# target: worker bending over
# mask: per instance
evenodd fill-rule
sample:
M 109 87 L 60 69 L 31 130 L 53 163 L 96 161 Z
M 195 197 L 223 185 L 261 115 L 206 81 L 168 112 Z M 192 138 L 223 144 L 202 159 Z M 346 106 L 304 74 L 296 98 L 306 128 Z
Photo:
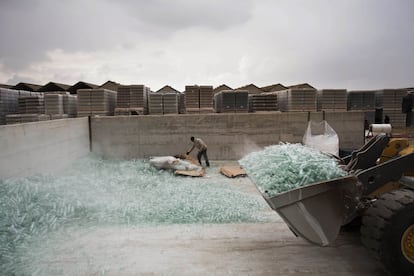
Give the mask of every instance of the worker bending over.
M 198 152 L 197 156 L 199 164 L 202 165 L 201 161 L 201 157 L 203 156 L 205 160 L 207 168 L 208 167 L 210 166 L 207 154 L 207 146 L 202 139 L 192 137 L 190 138 L 193 143 L 193 146 L 188 150 L 186 154 L 189 155 L 194 148 L 198 148 Z

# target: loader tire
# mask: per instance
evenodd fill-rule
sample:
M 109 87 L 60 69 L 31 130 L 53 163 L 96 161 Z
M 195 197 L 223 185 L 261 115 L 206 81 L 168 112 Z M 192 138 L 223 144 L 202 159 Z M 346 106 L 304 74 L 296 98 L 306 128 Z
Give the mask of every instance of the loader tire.
M 362 218 L 361 235 L 361 239 L 364 246 L 368 248 L 374 256 L 383 266 L 386 271 L 393 275 L 414 275 L 414 190 L 408 189 L 398 189 L 382 195 L 365 211 Z

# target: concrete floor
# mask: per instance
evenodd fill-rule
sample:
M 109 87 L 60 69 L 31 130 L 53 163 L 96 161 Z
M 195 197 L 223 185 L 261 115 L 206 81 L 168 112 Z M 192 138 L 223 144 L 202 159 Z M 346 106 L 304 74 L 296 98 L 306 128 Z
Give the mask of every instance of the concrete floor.
M 68 275 L 80 274 L 85 275 L 224 275 L 379 275 L 385 275 L 378 264 L 360 243 L 358 233 L 342 233 L 333 245 L 326 247 L 313 246 L 300 238 L 295 237 L 277 213 L 268 208 L 264 212 L 271 221 L 267 223 L 255 223 L 208 225 L 175 225 L 151 227 L 110 227 L 91 229 L 81 229 L 70 233 L 63 242 L 50 247 L 47 252 L 43 252 L 41 264 L 50 268 L 59 270 Z M 248 178 L 236 178 L 233 182 L 247 192 L 262 197 Z
M 98 274 L 109 275 L 184 275 L 212 275 L 236 275 L 240 274 L 257 275 L 384 275 L 380 268 L 359 243 L 358 237 L 354 235 L 341 235 L 334 245 L 324 248 L 311 245 L 301 239 L 294 237 L 282 222 L 261 224 L 206 225 L 194 226 L 169 226 L 153 228 L 139 228 L 133 229 L 107 228 L 94 231 L 72 233 L 70 241 L 62 244 L 54 251 L 52 256 L 46 261 L 48 266 L 58 267 L 68 275 L 81 274 L 94 275 Z

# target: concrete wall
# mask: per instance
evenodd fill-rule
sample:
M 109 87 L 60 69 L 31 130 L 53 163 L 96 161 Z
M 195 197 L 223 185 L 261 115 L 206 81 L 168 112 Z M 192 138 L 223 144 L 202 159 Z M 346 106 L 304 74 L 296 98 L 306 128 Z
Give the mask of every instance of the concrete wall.
M 248 153 L 266 146 L 280 142 L 301 142 L 307 125 L 307 113 L 297 112 L 282 113 L 278 112 L 271 113 L 178 115 L 159 116 L 155 115 L 137 116 L 98 117 L 92 118 L 91 132 L 93 152 L 108 158 L 146 158 L 152 156 L 172 155 L 185 153 L 191 145 L 190 136 L 202 137 L 209 146 L 208 154 L 211 160 L 236 160 Z M 57 171 L 66 167 L 73 162 L 89 153 L 89 140 L 88 117 L 0 126 L 0 179 L 28 176 L 37 173 L 45 173 Z M 364 114 L 360 112 L 336 112 L 326 114 L 326 119 L 339 135 L 341 148 L 348 149 L 358 148 L 364 144 Z M 317 121 L 322 120 L 322 112 L 311 113 L 311 119 Z
M 92 119 L 92 151 L 109 158 L 146 158 L 152 156 L 183 154 L 191 145 L 190 136 L 201 137 L 208 145 L 208 155 L 211 160 L 237 160 L 252 151 L 281 141 L 286 142 L 301 142 L 307 126 L 308 112 L 290 112 L 286 113 L 274 112 L 267 113 L 229 114 L 205 114 L 170 116 L 154 115 L 136 116 L 98 117 Z M 338 134 L 340 139 L 340 148 L 347 149 L 359 148 L 364 142 L 364 114 L 360 112 L 325 112 L 325 118 Z M 321 121 L 323 116 L 321 112 L 315 112 L 310 114 L 312 120 Z
M 12 125 L 6 125 L 0 126 L 0 179 L 3 179 L 28 176 L 37 173 L 45 173 L 57 171 L 64 168 L 74 161 L 88 154 L 89 152 L 89 136 L 88 117 L 84 118 L 78 118 L 28 123 Z

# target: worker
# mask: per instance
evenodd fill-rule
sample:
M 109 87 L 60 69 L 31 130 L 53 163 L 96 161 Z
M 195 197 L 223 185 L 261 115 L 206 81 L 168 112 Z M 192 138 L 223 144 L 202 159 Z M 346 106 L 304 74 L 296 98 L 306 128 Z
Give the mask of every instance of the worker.
M 207 168 L 208 167 L 210 166 L 207 154 L 207 146 L 202 139 L 198 138 L 194 138 L 193 135 L 190 139 L 193 143 L 192 147 L 188 150 L 186 154 L 189 155 L 194 148 L 197 148 L 198 150 L 197 158 L 200 165 L 202 164 L 201 161 L 201 157 L 203 156 L 205 160 Z

